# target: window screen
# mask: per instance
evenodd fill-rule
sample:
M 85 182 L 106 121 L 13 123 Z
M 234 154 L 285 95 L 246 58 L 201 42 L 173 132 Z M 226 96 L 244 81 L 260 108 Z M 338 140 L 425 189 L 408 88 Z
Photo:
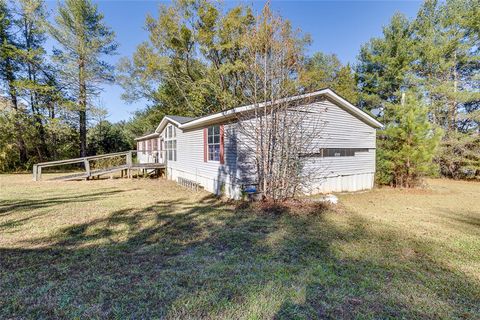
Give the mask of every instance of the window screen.
M 220 126 L 212 126 L 208 128 L 207 140 L 208 150 L 208 160 L 211 161 L 220 161 Z

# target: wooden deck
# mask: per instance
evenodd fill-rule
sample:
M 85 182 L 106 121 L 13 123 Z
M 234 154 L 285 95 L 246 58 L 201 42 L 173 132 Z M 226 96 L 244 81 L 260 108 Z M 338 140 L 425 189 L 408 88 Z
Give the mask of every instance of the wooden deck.
M 161 163 L 139 163 L 137 164 L 133 164 L 131 168 L 134 169 L 158 169 L 165 168 L 166 166 L 165 164 Z
M 42 168 L 61 166 L 65 165 L 84 164 L 85 172 L 73 173 L 55 177 L 49 180 L 65 181 L 80 180 L 86 180 L 100 177 L 106 175 L 110 175 L 111 177 L 116 173 L 121 173 L 121 177 L 125 177 L 132 178 L 135 170 L 137 171 L 137 176 L 155 173 L 158 175 L 166 168 L 166 164 L 164 162 L 142 163 L 135 163 L 134 161 L 133 154 L 137 152 L 136 150 L 126 151 L 127 152 L 113 153 L 88 157 L 78 158 L 56 161 L 47 162 L 35 164 L 33 170 L 33 180 L 37 181 L 42 179 Z M 98 169 L 91 169 L 90 162 L 95 161 L 116 157 L 125 159 L 125 164 Z

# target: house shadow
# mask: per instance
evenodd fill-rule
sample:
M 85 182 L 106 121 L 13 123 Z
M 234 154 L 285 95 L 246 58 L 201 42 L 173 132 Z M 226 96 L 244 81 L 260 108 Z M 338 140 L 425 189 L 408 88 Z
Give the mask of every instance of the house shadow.
M 89 202 L 97 200 L 102 197 L 105 197 L 126 191 L 118 190 L 104 190 L 99 192 L 93 193 L 80 194 L 69 196 L 50 197 L 43 199 L 33 199 L 11 200 L 0 200 L 0 216 L 4 216 L 10 214 L 20 211 L 28 211 L 42 208 L 46 208 L 61 204 L 76 202 Z
M 87 203 L 91 202 L 126 191 L 127 190 L 111 190 L 107 189 L 94 193 L 78 194 L 70 196 L 62 196 L 39 199 L 4 200 L 0 200 L 0 217 L 6 217 L 13 216 L 17 213 L 23 213 L 21 218 L 13 218 L 0 224 L 0 232 L 14 232 L 9 230 L 19 227 L 34 219 L 38 218 L 48 213 L 48 210 L 44 210 L 40 213 L 30 214 L 31 210 L 44 209 L 48 209 L 58 205 L 76 203 Z
M 357 318 L 363 316 L 377 318 L 435 318 L 447 309 L 453 317 L 478 312 L 478 283 L 427 256 L 419 254 L 434 243 L 409 241 L 393 230 L 377 234 L 359 215 L 346 214 L 347 227 L 335 224 L 322 212 L 301 216 L 280 212 L 258 212 L 248 205 L 241 208 L 223 203 L 210 195 L 194 203 L 182 198 L 157 202 L 145 208 L 132 208 L 115 211 L 107 217 L 67 227 L 46 237 L 25 240 L 22 244 L 30 248 L 0 248 L 0 317 L 5 318 L 172 318 L 248 318 L 250 314 L 262 318 L 293 319 Z M 361 243 L 374 243 L 387 242 L 394 251 L 383 253 L 367 250 L 362 255 L 345 254 L 341 249 Z M 411 289 L 417 289 L 412 298 L 434 297 L 436 306 L 445 306 L 445 310 L 426 309 L 423 300 L 415 301 L 406 293 Z M 407 254 L 393 244 L 408 242 L 414 254 Z
M 370 230 L 368 222 L 358 216 L 352 216 L 350 220 L 351 227 L 347 229 L 339 229 L 325 222 L 325 228 L 330 229 L 331 235 L 303 245 L 303 254 L 312 246 L 317 247 L 301 258 L 311 261 L 304 270 L 310 272 L 309 280 L 304 282 L 302 288 L 304 293 L 300 302 L 290 298 L 285 299 L 274 315 L 273 319 L 356 319 L 360 318 L 393 319 L 405 318 L 412 319 L 428 319 L 451 318 L 476 319 L 480 313 L 480 284 L 472 277 L 452 268 L 448 263 L 442 263 L 429 254 L 439 243 L 409 239 L 397 232 L 392 227 L 387 233 Z M 373 249 L 372 256 L 360 254 L 355 257 L 342 257 L 335 245 L 340 241 L 346 244 L 367 242 L 372 243 L 379 242 L 385 251 L 377 252 Z M 304 237 L 300 235 L 298 239 L 311 239 L 316 237 L 307 231 Z M 285 252 L 279 254 L 286 257 Z
M 218 167 L 216 180 L 215 181 L 215 190 L 217 195 L 226 195 L 232 198 L 241 198 L 245 187 L 256 185 L 258 181 L 255 173 L 256 165 L 254 161 L 254 157 L 251 153 L 252 149 L 242 144 L 245 142 L 238 138 L 238 127 L 231 126 L 225 132 L 225 150 L 228 150 L 228 154 L 224 155 L 225 159 L 224 163 Z

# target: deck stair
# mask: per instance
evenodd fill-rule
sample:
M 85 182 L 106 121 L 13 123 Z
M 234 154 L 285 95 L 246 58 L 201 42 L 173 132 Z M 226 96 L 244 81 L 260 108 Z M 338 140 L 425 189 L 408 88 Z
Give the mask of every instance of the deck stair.
M 77 173 L 72 173 L 52 178 L 50 180 L 64 181 L 81 180 L 85 180 L 106 175 L 112 175 L 120 172 L 122 177 L 127 177 L 132 178 L 134 170 L 137 170 L 137 176 L 139 176 L 141 171 L 143 174 L 158 173 L 160 170 L 165 169 L 166 165 L 158 151 L 140 151 L 143 153 L 147 152 L 155 154 L 155 157 L 150 157 L 151 159 L 155 159 L 154 162 L 148 163 L 138 163 L 136 158 L 133 155 L 139 151 L 133 150 L 122 152 L 112 153 L 94 156 L 70 159 L 40 163 L 33 165 L 33 180 L 38 181 L 42 179 L 42 168 L 55 167 L 67 165 L 74 165 L 83 164 L 85 171 Z M 91 169 L 91 162 L 101 160 L 108 159 L 113 158 L 124 159 L 125 164 L 108 166 L 105 168 Z

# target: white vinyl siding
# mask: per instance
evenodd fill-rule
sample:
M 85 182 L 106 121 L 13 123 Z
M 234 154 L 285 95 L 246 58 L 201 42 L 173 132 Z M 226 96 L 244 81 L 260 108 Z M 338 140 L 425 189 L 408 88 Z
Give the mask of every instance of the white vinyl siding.
M 177 161 L 167 163 L 169 179 L 177 180 L 179 176 L 199 183 L 207 190 L 214 193 L 224 192 L 229 196 L 238 188 L 235 184 L 237 168 L 236 163 L 237 158 L 236 153 L 236 140 L 232 125 L 224 125 L 224 165 L 217 161 L 204 161 L 204 128 L 203 127 L 192 130 L 184 131 L 177 128 L 176 132 L 177 150 Z M 166 129 L 160 134 L 165 137 L 166 133 Z
M 340 176 L 356 174 L 375 173 L 375 162 L 376 130 L 356 117 L 330 101 L 325 99 L 325 100 L 314 103 L 308 106 L 308 110 L 312 112 L 312 116 L 308 117 L 304 122 L 305 130 L 315 127 L 321 118 L 322 124 L 321 133 L 314 143 L 318 149 L 326 148 L 336 149 L 343 148 L 367 149 L 367 152 L 355 152 L 355 156 L 335 157 L 312 157 L 307 160 L 305 165 L 308 170 L 317 170 L 328 177 Z
M 356 151 L 353 156 L 312 157 L 305 160 L 304 169 L 318 173 L 318 179 L 312 182 L 311 190 L 304 190 L 310 193 L 336 191 L 353 191 L 371 188 L 373 184 L 373 178 L 375 170 L 375 148 L 376 130 L 361 120 L 327 99 L 304 106 L 310 114 L 303 123 L 306 131 L 316 129 L 319 121 L 323 123 L 320 136 L 314 143 L 319 150 L 323 148 L 349 148 L 362 149 L 361 153 Z M 232 197 L 238 196 L 241 184 L 255 182 L 255 167 L 253 155 L 248 154 L 250 148 L 245 147 L 245 141 L 237 129 L 237 123 L 224 124 L 224 165 L 217 161 L 205 161 L 205 143 L 209 149 L 209 137 L 207 128 L 207 141 L 204 141 L 204 127 L 187 130 L 182 130 L 169 123 L 160 135 L 164 138 L 168 150 L 167 141 L 173 138 L 167 138 L 169 127 L 172 127 L 172 135 L 175 135 L 176 147 L 176 161 L 168 161 L 167 173 L 170 179 L 176 180 L 180 177 L 198 182 L 207 190 L 217 194 L 223 192 Z
M 304 169 L 308 174 L 315 173 L 312 183 L 312 188 L 311 192 L 348 191 L 367 189 L 373 187 L 373 177 L 375 172 L 376 130 L 372 127 L 327 99 L 304 106 L 304 110 L 308 110 L 309 114 L 303 121 L 304 130 L 320 130 L 320 133 L 313 143 L 318 153 L 322 149 L 363 149 L 362 152 L 355 152 L 353 156 L 323 157 L 315 156 L 304 158 Z M 243 141 L 239 141 L 237 149 L 239 168 L 237 175 L 241 181 L 251 180 L 255 171 L 253 159 L 253 155 L 248 154 L 251 148 L 245 147 Z

